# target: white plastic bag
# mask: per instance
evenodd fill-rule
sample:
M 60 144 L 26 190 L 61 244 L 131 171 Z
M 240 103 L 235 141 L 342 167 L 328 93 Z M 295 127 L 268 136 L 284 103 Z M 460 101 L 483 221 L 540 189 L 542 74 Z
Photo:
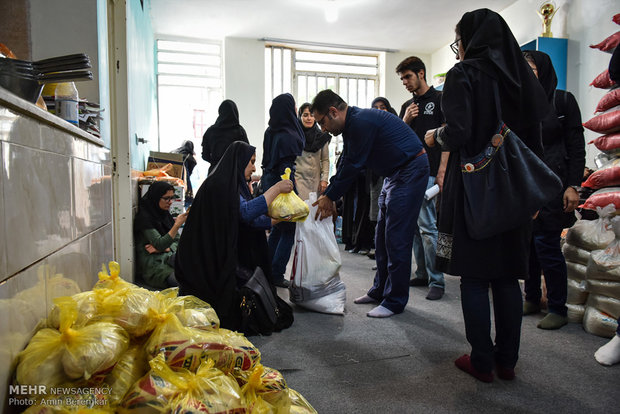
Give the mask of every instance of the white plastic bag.
M 297 224 L 295 238 L 296 242 L 291 279 L 292 283 L 289 288 L 290 300 L 294 303 L 314 311 L 333 314 L 343 314 L 346 297 L 345 286 L 339 276 L 339 270 L 341 266 L 341 258 L 334 232 L 332 219 L 314 220 L 317 208 L 311 205 L 318 199 L 316 193 L 311 192 L 307 201 L 310 212 L 306 220 Z

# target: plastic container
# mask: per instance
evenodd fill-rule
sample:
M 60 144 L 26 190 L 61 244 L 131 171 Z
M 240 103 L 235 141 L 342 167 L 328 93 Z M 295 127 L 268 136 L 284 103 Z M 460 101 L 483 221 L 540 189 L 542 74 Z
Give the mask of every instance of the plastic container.
M 75 86 L 74 82 L 64 82 L 58 84 L 55 91 L 55 109 L 56 115 L 76 126 L 79 124 L 78 113 L 78 100 L 79 100 L 77 88 Z

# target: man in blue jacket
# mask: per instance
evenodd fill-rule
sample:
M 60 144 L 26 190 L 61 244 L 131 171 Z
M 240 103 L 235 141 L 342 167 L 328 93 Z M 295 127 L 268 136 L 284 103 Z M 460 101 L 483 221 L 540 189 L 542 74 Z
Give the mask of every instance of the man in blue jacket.
M 318 207 L 317 216 L 322 219 L 336 214 L 334 202 L 345 193 L 362 168 L 366 168 L 385 178 L 379 199 L 379 213 L 375 239 L 377 269 L 373 285 L 365 296 L 355 299 L 354 304 L 375 303 L 379 304 L 366 315 L 370 317 L 384 318 L 402 312 L 408 301 L 413 237 L 429 174 L 429 164 L 424 148 L 415 133 L 398 117 L 388 112 L 350 107 L 332 90 L 324 90 L 317 95 L 312 104 L 312 112 L 319 126 L 333 135 L 343 134 L 344 148 L 340 166 L 325 193 L 315 203 Z

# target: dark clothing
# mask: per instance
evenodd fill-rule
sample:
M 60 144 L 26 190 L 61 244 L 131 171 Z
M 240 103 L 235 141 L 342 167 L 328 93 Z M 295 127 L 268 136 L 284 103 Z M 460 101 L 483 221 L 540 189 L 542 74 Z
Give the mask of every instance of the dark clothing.
M 190 178 L 194 168 L 198 164 L 194 156 L 194 143 L 188 140 L 183 142 L 183 145 L 172 152 L 175 153 L 179 153 L 183 155 L 183 165 L 185 169 L 186 173 L 186 182 L 187 188 L 186 199 L 189 198 L 193 201 L 193 190 Z
M 299 123 L 302 128 L 304 135 L 305 139 L 305 143 L 303 151 L 310 152 L 314 153 L 322 149 L 325 145 L 331 141 L 331 135 L 327 132 L 321 131 L 315 121 L 313 126 L 309 128 L 304 127 L 300 119 Z
M 379 200 L 379 213 L 375 238 L 377 270 L 372 288 L 368 291 L 368 295 L 380 301 L 381 305 L 396 313 L 402 312 L 408 300 L 409 288 L 408 284 L 411 268 L 412 245 L 415 225 L 428 179 L 428 160 L 423 151 L 422 145 L 413 131 L 396 116 L 386 111 L 353 107 L 347 107 L 344 129 L 342 133 L 344 141 L 343 153 L 336 175 L 325 192 L 329 199 L 336 200 L 342 196 L 357 178 L 361 170 L 366 167 L 366 174 L 371 170 L 386 177 Z
M 541 157 L 542 153 L 540 122 L 549 110 L 545 92 L 525 60 L 517 42 L 509 27 L 500 15 L 488 9 L 480 9 L 464 14 L 456 27 L 465 58 L 448 72 L 443 90 L 442 108 L 447 124 L 439 130 L 436 139 L 443 149 L 451 152 L 445 177 L 439 214 L 439 234 L 437 250 L 437 268 L 447 273 L 461 275 L 461 298 L 467 339 L 472 348 L 471 365 L 480 372 L 492 372 L 494 360 L 504 368 L 514 368 L 518 358 L 522 313 L 522 297 L 518 277 L 527 277 L 531 235 L 531 222 L 517 228 L 483 240 L 473 240 L 467 232 L 464 214 L 464 189 L 460 165 L 460 155 L 471 156 L 478 154 L 490 140 L 499 125 L 498 116 L 516 133 L 527 146 Z M 494 346 L 491 336 L 491 319 L 489 303 L 489 284 L 492 288 L 496 338 Z M 500 102 L 495 97 L 498 90 Z
M 541 284 L 541 270 L 544 274 L 547 290 L 548 308 L 550 312 L 563 316 L 567 316 L 567 309 L 566 305 L 567 295 L 567 266 L 560 245 L 561 230 L 557 230 L 545 231 L 541 230 L 534 233 L 531 247 L 530 266 L 530 276 L 525 282 L 525 300 L 534 304 L 539 304 L 542 297 Z
M 382 102 L 386 107 L 387 111 L 395 115 L 398 115 L 394 109 L 391 105 L 387 98 L 382 97 L 378 97 L 373 100 L 371 104 L 371 108 L 374 108 L 376 103 L 378 102 Z
M 505 368 L 514 368 L 517 362 L 519 352 L 523 302 L 518 280 L 498 277 L 490 280 L 486 279 L 468 278 L 462 277 L 461 282 L 462 306 L 467 340 L 472 345 L 471 358 L 472 365 L 480 372 L 490 372 L 495 368 L 495 363 Z M 491 319 L 489 299 L 489 285 L 492 292 L 495 326 L 495 346 L 491 337 Z
M 410 128 L 394 115 L 388 112 L 369 109 L 361 109 L 350 105 L 347 110 L 345 124 L 342 134 L 347 146 L 335 177 L 324 194 L 332 200 L 337 200 L 343 195 L 363 168 L 374 171 L 377 175 L 386 177 L 391 175 L 407 164 L 418 155 L 423 148 L 421 142 Z
M 234 142 L 227 149 L 214 171 L 210 174 L 197 192 L 180 239 L 176 259 L 175 274 L 180 286 L 180 295 L 194 295 L 208 302 L 217 312 L 222 327 L 233 330 L 239 329 L 241 316 L 237 288 L 237 270 L 239 266 L 246 267 L 253 271 L 256 266 L 262 267 L 266 275 L 270 275 L 265 234 L 263 229 L 255 229 L 241 220 L 240 207 L 240 195 L 247 200 L 251 198 L 245 178 L 245 168 L 255 151 L 254 147 L 242 142 Z
M 464 203 L 464 191 L 460 166 L 460 150 L 469 156 L 479 153 L 496 131 L 498 121 L 496 113 L 493 86 L 496 80 L 484 72 L 463 63 L 458 63 L 448 73 L 444 89 L 442 104 L 447 124 L 439 133 L 445 145 L 443 149 L 451 152 L 447 168 L 438 216 L 437 269 L 446 273 L 476 278 L 519 277 L 525 278 L 528 273 L 528 261 L 531 232 L 531 223 L 487 239 L 477 240 L 470 237 L 467 231 L 463 207 Z M 538 154 L 542 153 L 539 126 L 524 129 L 517 125 L 509 125 L 526 144 Z
M 570 186 L 580 186 L 585 166 L 585 142 L 579 107 L 573 95 L 569 92 L 556 89 L 554 97 L 554 107 L 543 121 L 542 130 L 544 153 L 543 159 L 545 163 L 562 181 L 564 189 Z M 557 231 L 570 227 L 576 220 L 574 213 L 564 213 L 563 208 L 563 191 L 558 197 L 540 210 L 539 216 L 534 222 L 534 230 Z
M 236 141 L 241 141 L 250 144 L 244 129 L 239 123 L 239 114 L 236 104 L 230 100 L 223 101 L 218 110 L 219 115 L 215 123 L 207 129 L 203 136 L 202 147 L 202 158 L 211 164 L 209 168 L 209 174 L 211 173 L 229 146 Z
M 264 170 L 273 170 L 276 174 L 280 175 L 284 173 L 283 164 L 294 165 L 296 157 L 301 155 L 305 144 L 304 133 L 295 113 L 295 102 L 291 94 L 282 94 L 273 99 L 270 109 L 270 115 L 269 126 L 264 133 L 262 168 Z M 270 187 L 262 186 L 266 190 Z
M 385 178 L 383 187 L 379 199 L 379 211 L 375 239 L 375 256 L 377 268 L 373 283 L 367 295 L 379 301 L 381 305 L 395 313 L 402 313 L 409 299 L 409 282 L 411 270 L 413 238 L 416 227 L 416 222 L 428 180 L 428 163 L 427 158 L 425 154 L 411 160 L 393 174 Z
M 291 94 L 282 94 L 273 99 L 270 109 L 269 126 L 265 132 L 263 144 L 263 152 L 261 185 L 265 191 L 281 180 L 281 176 L 287 167 L 291 169 L 290 179 L 295 185 L 295 160 L 303 151 L 305 140 L 303 131 L 295 113 L 295 102 Z M 294 242 L 296 224 L 292 222 L 281 222 L 274 226 L 269 237 L 268 243 L 272 267 L 272 280 L 277 283 L 284 279 L 284 275 Z
M 419 96 L 415 95 L 401 106 L 399 117 L 402 119 L 404 117 L 407 107 L 414 102 L 419 106 L 419 111 L 418 116 L 412 119 L 408 124 L 414 131 L 424 146 L 429 159 L 430 172 L 430 176 L 436 177 L 440 165 L 442 149 L 436 145 L 433 147 L 428 147 L 424 141 L 426 131 L 436 128 L 442 125 L 445 121 L 441 108 L 441 102 L 442 92 L 436 90 L 431 86 L 429 90 L 423 95 Z
M 155 181 L 149 188 L 146 194 L 140 199 L 138 212 L 134 219 L 134 233 L 136 264 L 137 275 L 150 286 L 161 289 L 169 287 L 166 281 L 175 268 L 169 264 L 169 259 L 174 256 L 179 238 L 178 234 L 174 239 L 168 234 L 175 222 L 168 210 L 164 210 L 159 207 L 160 198 L 170 191 L 174 191 L 174 187 L 167 182 Z M 149 253 L 144 247 L 150 243 L 159 253 Z M 170 251 L 166 251 L 169 247 Z

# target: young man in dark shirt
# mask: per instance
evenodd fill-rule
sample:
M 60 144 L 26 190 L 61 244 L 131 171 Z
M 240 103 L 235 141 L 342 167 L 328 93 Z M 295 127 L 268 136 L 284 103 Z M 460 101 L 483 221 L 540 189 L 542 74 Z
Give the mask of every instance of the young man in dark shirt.
M 427 130 L 434 129 L 444 124 L 444 119 L 441 109 L 441 93 L 426 83 L 426 69 L 422 60 L 415 56 L 410 56 L 397 66 L 396 71 L 407 90 L 412 93 L 413 97 L 402 105 L 399 117 L 414 130 L 424 146 L 429 158 L 430 172 L 427 188 L 432 188 L 436 183 L 442 188 L 448 153 L 442 153 L 438 145 L 430 149 L 424 142 L 424 136 Z M 437 228 L 437 214 L 434 199 L 424 199 L 417 222 L 417 227 L 414 234 L 413 249 L 417 267 L 414 278 L 409 282 L 413 286 L 430 286 L 426 299 L 435 300 L 442 298 L 445 288 L 444 274 L 435 269 L 435 259 L 438 233 Z

